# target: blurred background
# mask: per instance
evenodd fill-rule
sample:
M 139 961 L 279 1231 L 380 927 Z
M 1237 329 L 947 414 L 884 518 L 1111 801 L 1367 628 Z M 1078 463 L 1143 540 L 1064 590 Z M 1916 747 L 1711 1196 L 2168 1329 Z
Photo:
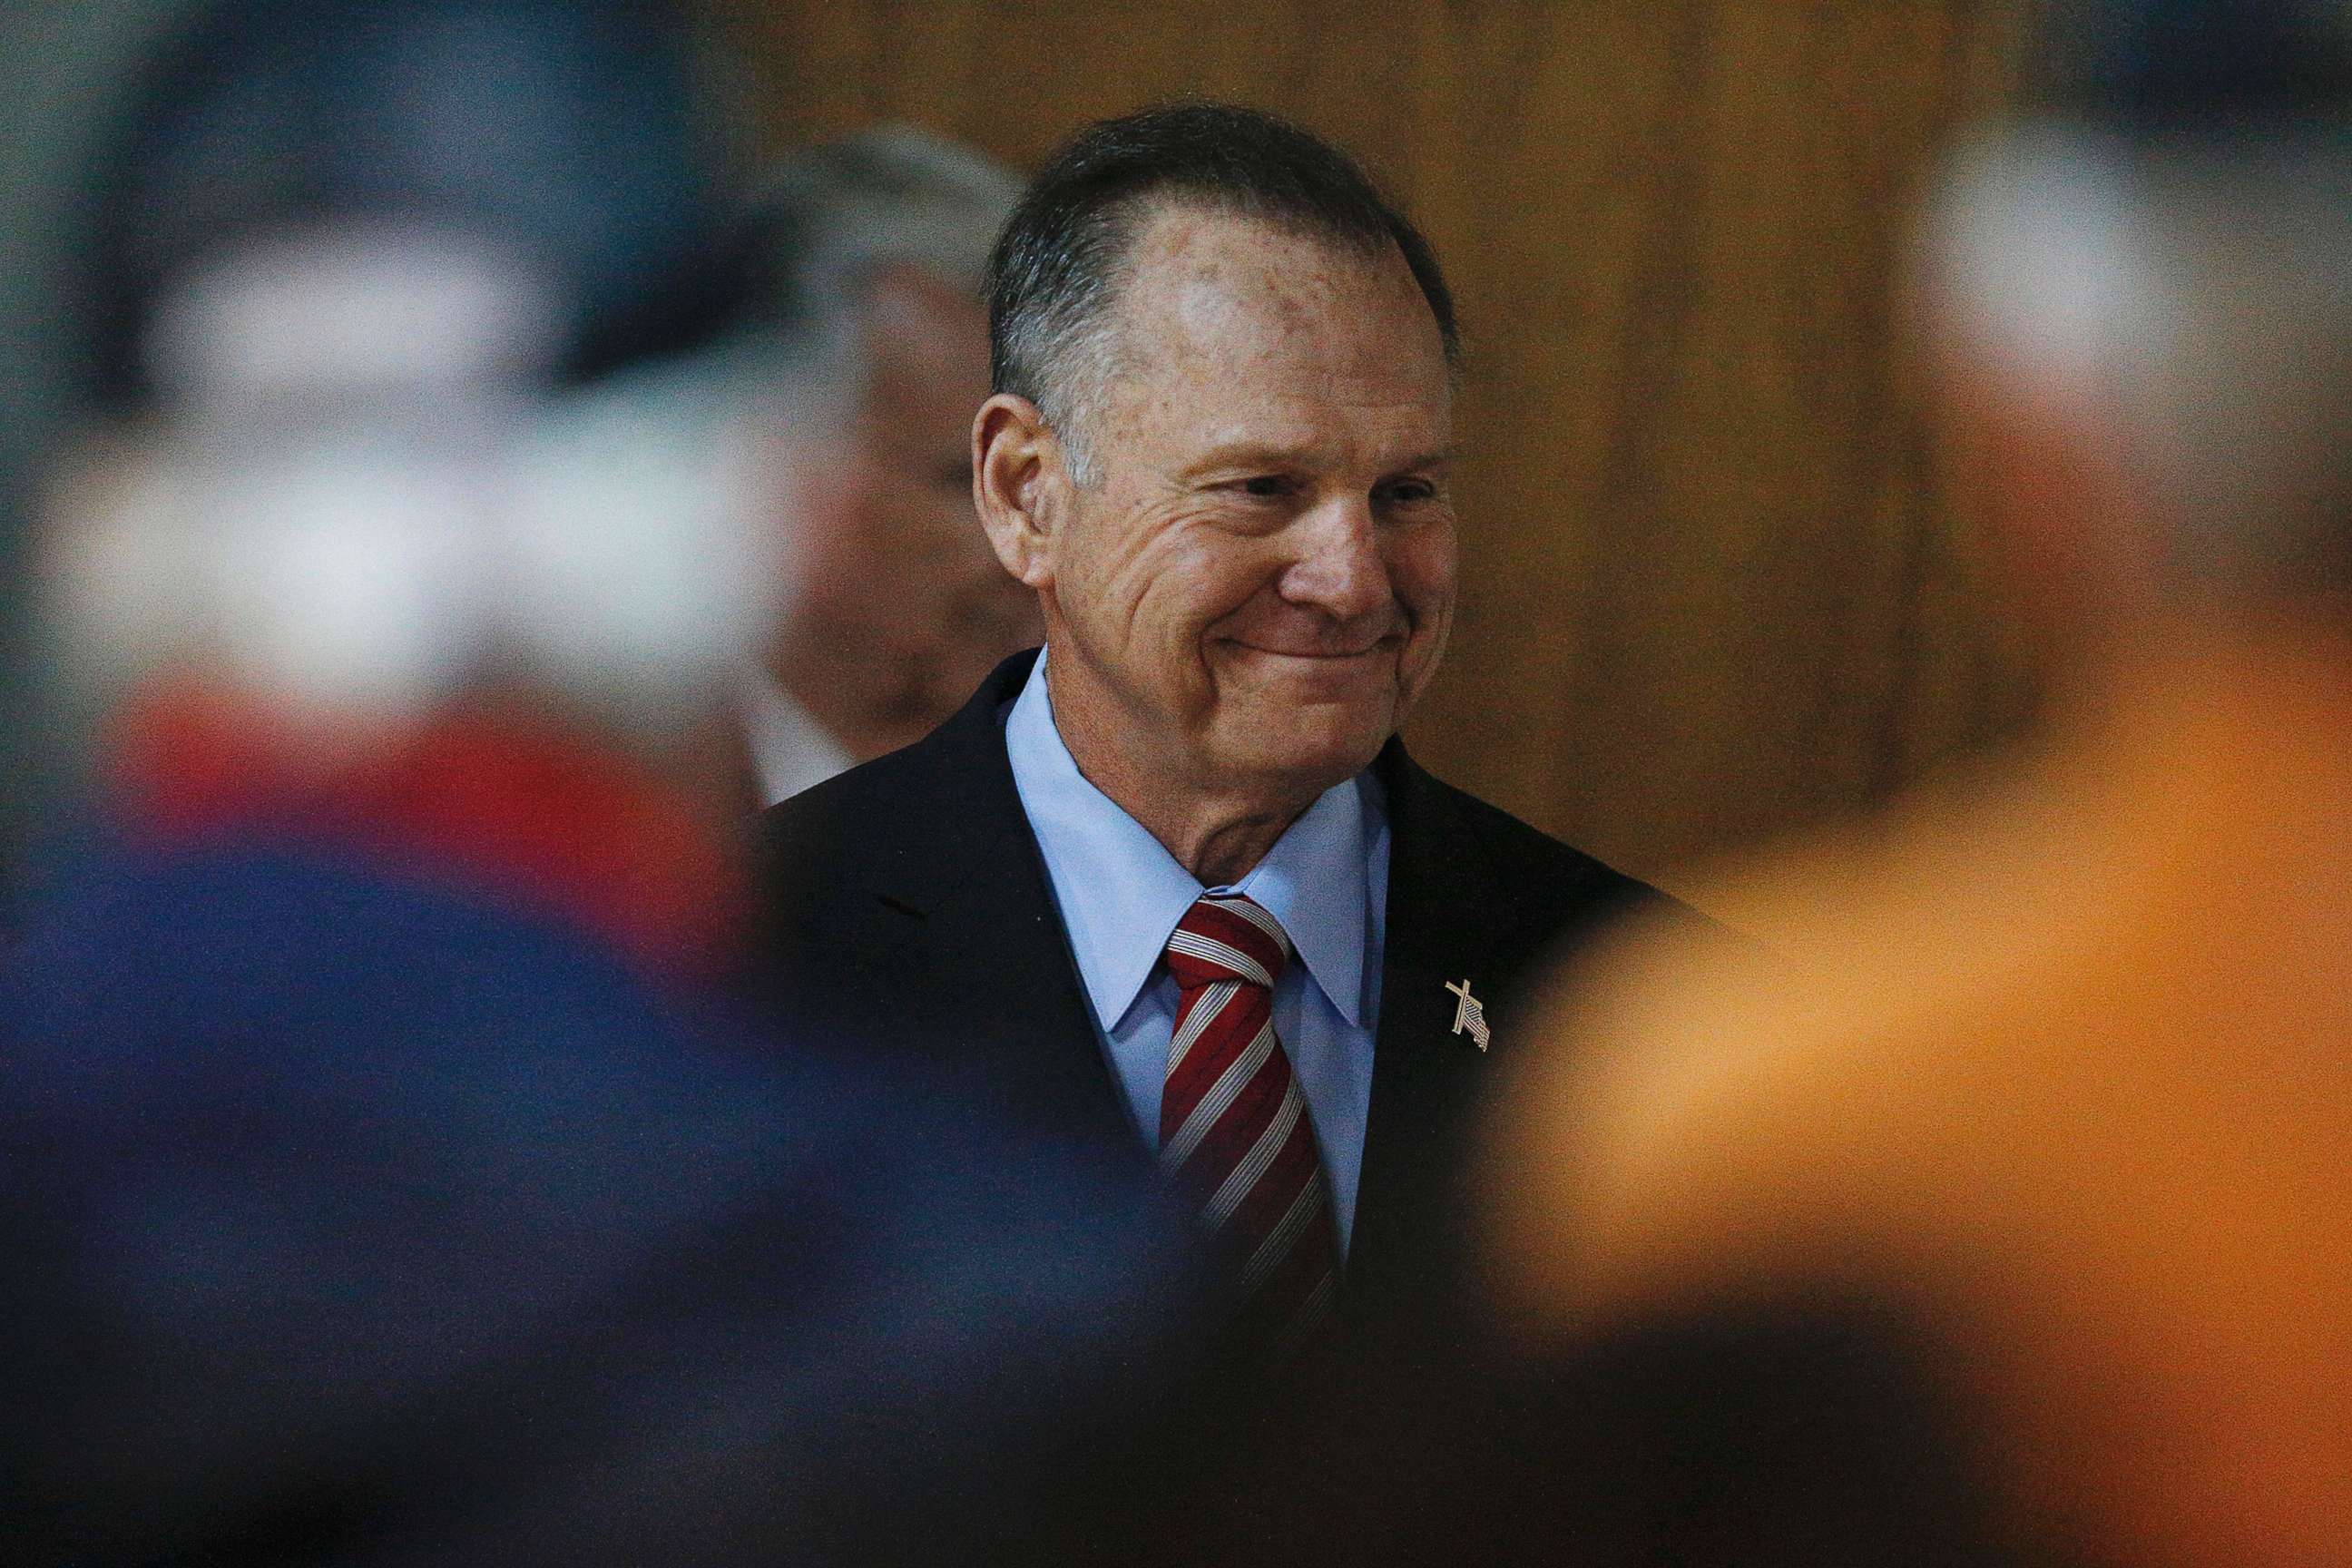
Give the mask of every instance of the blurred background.
M 941 133 L 1025 170 L 1080 122 L 1190 91 L 1276 108 L 1349 146 L 1392 187 L 1434 240 L 1457 288 L 1468 337 L 1461 479 L 1465 595 L 1452 653 L 1410 739 L 1435 771 L 1633 872 L 1673 879 L 1673 865 L 1859 806 L 2015 727 L 2032 704 L 2031 658 L 1974 565 L 1969 504 L 1938 463 L 1902 279 L 1917 185 L 1950 130 L 2008 93 L 2022 0 L 707 0 L 711 47 L 740 60 L 759 141 L 772 153 L 892 121 Z M 25 619 L 24 528 L 37 454 L 72 416 L 57 391 L 58 321 L 45 283 L 87 198 L 74 178 L 137 53 L 185 8 L 180 0 L 12 0 L 0 22 L 0 592 L 9 699 L 8 840 L 20 843 L 37 770 Z

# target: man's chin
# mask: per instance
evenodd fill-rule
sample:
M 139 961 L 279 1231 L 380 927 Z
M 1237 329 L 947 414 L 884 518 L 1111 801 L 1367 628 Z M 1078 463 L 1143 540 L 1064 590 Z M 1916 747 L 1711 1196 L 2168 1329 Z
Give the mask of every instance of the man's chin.
M 1384 641 L 1360 653 L 1341 655 L 1290 654 L 1234 642 L 1219 648 L 1227 668 L 1223 680 L 1230 688 L 1251 694 L 1257 704 L 1270 708 L 1307 707 L 1349 708 L 1384 703 L 1398 682 L 1398 649 L 1392 641 Z
M 1284 792 L 1309 798 L 1358 773 L 1372 763 L 1393 731 L 1384 704 L 1381 715 L 1318 715 L 1310 710 L 1284 717 L 1273 716 L 1237 726 L 1233 745 L 1226 752 L 1234 773 L 1264 780 Z

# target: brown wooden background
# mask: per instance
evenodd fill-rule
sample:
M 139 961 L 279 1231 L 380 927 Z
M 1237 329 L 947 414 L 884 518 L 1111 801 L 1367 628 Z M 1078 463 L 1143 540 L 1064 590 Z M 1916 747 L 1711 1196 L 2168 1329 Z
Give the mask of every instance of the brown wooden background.
M 1437 772 L 1637 872 L 1853 807 L 2015 721 L 2029 685 L 2001 611 L 1975 581 L 1965 512 L 1940 491 L 1902 293 L 1910 205 L 1934 150 L 1958 121 L 2000 100 L 2019 0 L 711 0 L 720 27 L 752 53 L 780 142 L 898 119 L 964 138 L 1024 168 L 1082 121 L 1177 93 L 1204 93 L 1276 108 L 1339 140 L 1373 166 L 1431 234 L 1460 294 L 1471 353 L 1463 410 L 1464 605 L 1452 653 L 1411 738 Z

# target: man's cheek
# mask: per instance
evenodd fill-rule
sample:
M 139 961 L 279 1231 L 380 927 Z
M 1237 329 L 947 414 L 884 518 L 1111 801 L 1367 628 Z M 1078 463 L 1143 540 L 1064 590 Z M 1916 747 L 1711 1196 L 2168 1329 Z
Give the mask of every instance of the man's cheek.
M 1401 595 L 1416 616 L 1438 616 L 1454 595 L 1457 563 L 1457 552 L 1452 526 L 1433 524 L 1410 535 L 1400 543 L 1391 563 L 1391 575 Z

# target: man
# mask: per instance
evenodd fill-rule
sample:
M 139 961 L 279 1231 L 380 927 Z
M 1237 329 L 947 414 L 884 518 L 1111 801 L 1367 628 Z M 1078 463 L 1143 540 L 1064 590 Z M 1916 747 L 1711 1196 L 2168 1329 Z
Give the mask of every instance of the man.
M 1343 154 L 1268 114 L 1191 105 L 1103 122 L 1081 133 L 1037 176 L 990 264 L 993 392 L 971 425 L 972 494 L 999 562 L 1037 597 L 1046 649 L 1007 661 L 937 733 L 771 813 L 779 947 L 810 1004 L 955 1072 L 973 1100 L 1163 1179 L 1225 1264 L 1244 1341 L 1276 1353 L 1316 1339 L 1336 1297 L 1356 1316 L 1433 1328 L 1454 1289 L 1444 1261 L 1460 1214 L 1453 1159 L 1465 1114 L 1493 1065 L 1526 1046 L 1507 994 L 1527 963 L 1647 889 L 1422 773 L 1395 737 L 1436 667 L 1454 615 L 1456 537 L 1449 486 L 1455 337 L 1452 303 L 1429 246 Z
M 987 331 L 981 285 L 988 248 L 1020 192 L 1013 176 L 974 152 L 908 128 L 886 126 L 787 158 L 751 212 L 752 247 L 768 285 L 761 328 L 740 347 L 764 459 L 754 472 L 750 505 L 782 544 L 789 602 L 742 693 L 743 717 L 762 805 L 782 800 L 852 765 L 915 741 L 939 724 L 998 659 L 1036 640 L 1034 603 L 1001 573 L 971 523 L 968 450 L 971 412 L 987 393 Z
M 2352 475 L 2342 428 L 2352 382 L 2352 11 L 2332 0 L 2105 0 L 2059 7 L 2039 111 L 1958 163 L 1930 226 L 1930 285 L 1959 448 L 1976 458 L 2013 585 L 2047 637 L 2054 682 L 2045 730 L 2027 754 L 1917 801 L 1871 833 L 1810 847 L 1757 872 L 1788 950 L 1778 963 L 1654 937 L 1621 954 L 1549 1028 L 1585 1043 L 1579 1064 L 1532 1079 L 1515 1105 L 1497 1166 L 1538 1175 L 1511 1194 L 1503 1234 L 1533 1318 L 1554 1332 L 1604 1337 L 1716 1317 L 1746 1302 L 1866 1302 L 1925 1341 L 1927 1370 L 1967 1418 L 1944 1452 L 1980 1454 L 2000 1515 L 2035 1560 L 2216 1567 L 2339 1561 L 2352 1534 L 2352 1016 L 2344 982 L 2351 911 Z M 1717 1414 L 1773 1432 L 1777 1415 L 1716 1405 Z

